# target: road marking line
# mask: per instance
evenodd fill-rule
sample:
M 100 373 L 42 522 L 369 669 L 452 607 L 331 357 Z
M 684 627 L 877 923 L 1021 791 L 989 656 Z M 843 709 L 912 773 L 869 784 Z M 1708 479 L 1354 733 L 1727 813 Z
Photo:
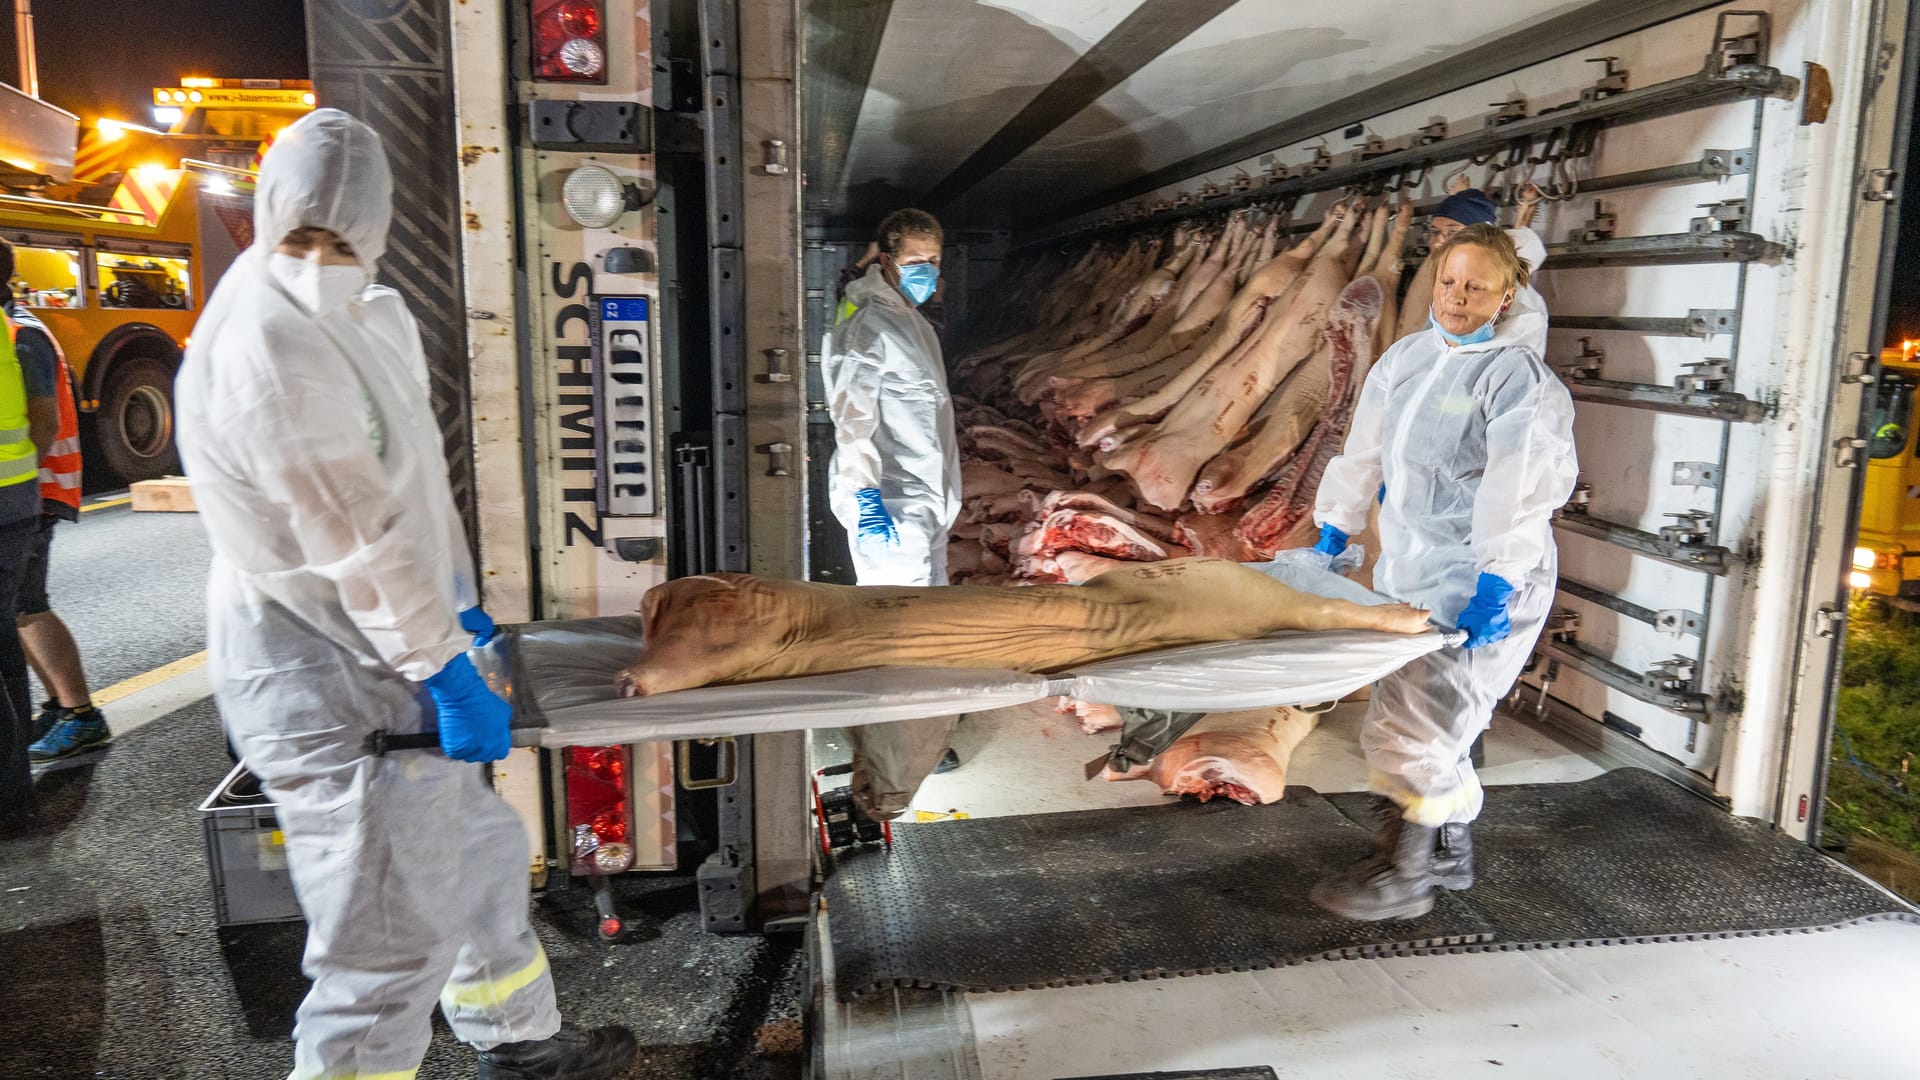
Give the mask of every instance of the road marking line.
M 205 650 L 137 676 L 125 680 L 92 695 L 94 704 L 103 706 L 176 677 L 204 666 L 208 658 Z
M 80 508 L 81 513 L 127 505 L 132 502 L 132 498 L 131 496 L 101 501 L 85 505 Z

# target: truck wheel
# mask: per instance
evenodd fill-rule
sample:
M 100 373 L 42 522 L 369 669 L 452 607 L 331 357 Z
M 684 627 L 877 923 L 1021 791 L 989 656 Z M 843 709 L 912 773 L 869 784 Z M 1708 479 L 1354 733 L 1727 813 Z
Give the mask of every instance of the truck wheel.
M 107 467 L 127 484 L 178 473 L 180 460 L 174 443 L 173 366 L 153 357 L 136 357 L 118 363 L 108 377 L 94 420 L 96 440 Z

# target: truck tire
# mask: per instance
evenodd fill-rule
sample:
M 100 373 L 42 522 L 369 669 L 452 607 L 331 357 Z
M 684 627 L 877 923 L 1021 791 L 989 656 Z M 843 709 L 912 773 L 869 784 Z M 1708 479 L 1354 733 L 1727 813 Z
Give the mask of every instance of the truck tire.
M 119 361 L 107 377 L 99 408 L 93 417 L 95 440 L 107 468 L 126 484 L 179 473 L 179 456 L 174 442 L 173 367 L 165 361 L 148 356 L 137 356 Z

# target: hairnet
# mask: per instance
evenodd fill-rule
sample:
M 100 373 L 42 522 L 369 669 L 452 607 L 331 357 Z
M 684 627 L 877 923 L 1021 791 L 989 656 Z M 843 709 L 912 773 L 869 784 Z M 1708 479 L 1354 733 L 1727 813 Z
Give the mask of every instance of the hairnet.
M 1495 223 L 1497 216 L 1496 207 L 1489 197 L 1478 189 L 1468 189 L 1449 196 L 1436 206 L 1432 213 L 1434 217 L 1446 217 L 1466 225 Z
M 347 113 L 336 109 L 317 109 L 282 131 L 262 162 L 255 200 L 255 243 L 270 250 L 289 232 L 302 227 L 317 227 L 335 232 L 352 245 L 369 274 L 384 251 L 391 216 L 392 176 L 380 138 L 372 128 Z

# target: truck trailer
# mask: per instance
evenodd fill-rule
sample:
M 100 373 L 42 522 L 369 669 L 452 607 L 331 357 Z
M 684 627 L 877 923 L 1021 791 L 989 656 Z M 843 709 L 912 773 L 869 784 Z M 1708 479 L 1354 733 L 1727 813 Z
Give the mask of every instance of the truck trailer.
M 1607 769 L 1626 765 L 1770 852 L 1826 862 L 1817 851 L 1865 477 L 1872 471 L 1872 390 L 1881 380 L 1896 215 L 1915 81 L 1911 6 L 1897 0 L 1406 6 L 1366 0 L 1336 10 L 1249 1 L 743 3 L 734 0 L 475 0 L 424 14 L 420 5 L 314 3 L 309 10 L 319 104 L 347 107 L 381 126 L 400 171 L 421 181 L 400 199 L 406 266 L 385 268 L 424 313 L 455 478 L 478 535 L 488 607 L 504 622 L 629 614 L 649 587 L 674 577 L 726 570 L 846 581 L 839 526 L 824 512 L 825 420 L 817 347 L 834 309 L 834 279 L 888 209 L 917 205 L 948 230 L 942 260 L 956 333 L 982 311 L 989 287 L 1035 253 L 1073 252 L 1248 207 L 1311 227 L 1336 201 L 1358 195 L 1431 205 L 1460 171 L 1510 205 L 1528 181 L 1548 195 L 1534 223 L 1549 249 L 1538 285 L 1551 313 L 1548 359 L 1576 399 L 1581 485 L 1555 519 L 1562 569 L 1556 616 L 1489 739 L 1490 783 L 1519 782 L 1546 805 Z M 820 850 L 808 778 L 832 751 L 796 733 L 515 754 L 495 779 L 522 810 L 548 887 L 612 874 L 692 870 L 707 925 L 717 931 L 801 931 L 815 960 L 815 1075 L 1273 1075 L 1295 1047 L 1302 1070 L 1448 1075 L 1549 1059 L 1555 1032 L 1593 1058 L 1658 1071 L 1660 1063 L 1770 1062 L 1755 1050 L 1813 1015 L 1800 993 L 1844 994 L 1815 975 L 1851 963 L 1863 978 L 1851 1020 L 1885 1019 L 1893 976 L 1917 951 L 1912 909 L 1889 893 L 1883 912 L 1637 934 L 1603 927 L 1549 941 L 1503 941 L 1496 929 L 1156 967 L 1153 943 L 1197 935 L 1202 920 L 1166 912 L 1151 926 L 1056 926 L 1059 935 L 1135 934 L 1141 967 L 1104 973 L 1033 968 L 1033 954 L 1005 943 L 1051 933 L 1043 872 L 1011 893 L 988 893 L 970 861 L 911 856 L 1021 816 L 1034 844 L 1159 796 L 1040 768 L 1064 760 L 1003 715 L 963 722 L 967 766 L 932 781 L 891 847 Z M 849 881 L 1029 898 L 1033 905 L 967 913 L 953 900 L 948 922 L 982 929 L 956 949 L 1028 953 L 1018 976 L 854 975 L 914 896 L 874 906 Z M 1595 1006 L 1606 982 L 1665 980 L 1694 1009 Z M 1355 753 L 1303 750 L 1294 781 L 1364 787 Z M 1888 1033 L 1866 1030 L 1836 1075 L 1897 1075 Z M 1850 924 L 1798 950 L 1741 953 L 1762 935 Z M 1084 896 L 1089 911 L 1142 884 L 1115 878 Z M 1409 1042 L 1424 1021 L 1466 1031 L 1461 1041 Z M 1620 944 L 1588 965 L 1548 946 Z M 1366 1037 L 1335 1027 L 1346 1006 L 1369 1010 Z M 1600 896 L 1627 886 L 1602 874 L 1578 886 Z M 402 72 L 379 52 L 427 48 Z

